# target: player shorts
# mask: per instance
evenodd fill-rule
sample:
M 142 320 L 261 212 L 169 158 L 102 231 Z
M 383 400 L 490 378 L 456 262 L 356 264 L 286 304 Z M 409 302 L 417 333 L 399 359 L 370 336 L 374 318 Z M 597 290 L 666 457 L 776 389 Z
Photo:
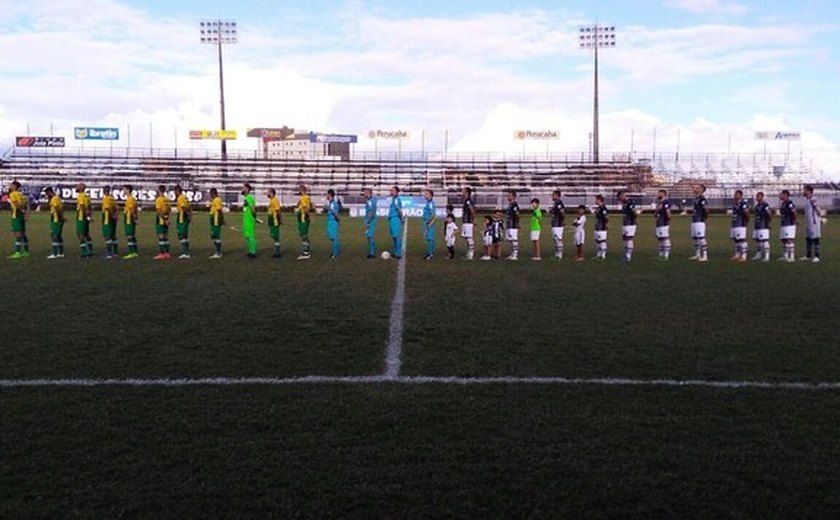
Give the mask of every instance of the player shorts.
M 393 217 L 388 220 L 389 227 L 389 231 L 392 238 L 399 238 L 402 236 L 403 226 L 402 220 L 396 217 Z
M 483 240 L 483 244 L 488 247 L 492 245 L 494 243 L 492 235 L 484 235 Z
M 136 224 L 124 224 L 124 232 L 127 237 L 132 237 L 136 235 Z
M 564 232 L 564 227 L 553 227 L 552 230 L 552 234 L 554 239 L 558 241 L 562 241 L 563 240 Z
M 159 223 L 155 225 L 156 234 L 160 236 L 164 235 L 168 235 L 169 231 L 169 226 L 164 224 L 159 224 Z
M 581 229 L 582 230 L 576 230 L 574 236 L 576 246 L 577 245 L 584 245 L 585 243 L 585 231 Z
M 472 223 L 463 223 L 462 226 L 462 237 L 465 238 L 473 238 L 474 234 L 474 224 Z
M 280 237 L 280 226 L 274 225 L 269 224 L 269 233 L 271 238 L 276 241 L 279 241 Z
M 90 230 L 90 222 L 85 219 L 83 220 L 76 220 L 76 229 L 77 233 L 84 235 L 88 234 Z
M 754 240 L 759 241 L 770 241 L 770 229 L 755 229 L 753 235 Z
M 368 224 L 367 223 L 365 230 L 365 237 L 369 239 L 374 239 L 376 236 L 376 221 L 373 222 Z
M 637 230 L 637 226 L 635 225 L 631 225 L 633 226 L 623 226 L 623 237 L 632 238 L 634 238 L 636 234 Z
M 429 226 L 428 227 L 426 223 L 424 223 L 424 237 L 427 241 L 434 240 L 436 235 L 435 226 L 433 225 Z
M 297 225 L 299 237 L 305 237 L 309 235 L 310 226 L 310 222 L 308 221 L 298 221 L 298 225 Z
M 530 237 L 531 241 L 538 241 L 540 240 L 541 232 L 540 230 L 534 230 L 530 231 Z
M 519 239 L 519 232 L 518 228 L 510 228 L 506 230 L 507 234 L 507 240 L 510 241 L 518 241 Z
M 702 239 L 706 238 L 706 222 L 693 222 L 691 225 L 691 237 L 694 239 Z
M 737 241 L 742 241 L 747 239 L 747 227 L 736 227 L 731 229 L 730 238 Z
M 655 232 L 658 239 L 666 239 L 670 238 L 670 226 L 659 226 L 661 227 L 657 227 Z
M 183 222 L 177 222 L 177 232 L 179 237 L 189 237 L 189 231 L 190 221 L 185 221 Z
M 18 216 L 11 220 L 11 228 L 13 232 L 18 233 L 24 233 L 26 230 L 26 222 L 22 216 Z
M 596 242 L 603 242 L 607 241 L 608 233 L 607 231 L 595 231 L 594 233 L 594 237 Z
M 329 240 L 334 241 L 338 239 L 339 230 L 339 226 L 338 222 L 332 221 L 328 221 L 327 226 L 327 235 Z
M 217 226 L 211 225 L 210 228 L 210 236 L 211 240 L 220 240 L 221 238 L 222 230 L 222 226 Z
M 796 237 L 796 226 L 784 226 L 780 228 L 780 236 L 781 240 L 794 240 Z
M 50 227 L 50 232 L 52 237 L 61 237 L 63 232 L 64 222 L 52 222 L 51 220 Z
M 116 238 L 116 224 L 112 223 L 110 224 L 106 224 L 102 223 L 102 236 L 106 239 L 111 239 Z

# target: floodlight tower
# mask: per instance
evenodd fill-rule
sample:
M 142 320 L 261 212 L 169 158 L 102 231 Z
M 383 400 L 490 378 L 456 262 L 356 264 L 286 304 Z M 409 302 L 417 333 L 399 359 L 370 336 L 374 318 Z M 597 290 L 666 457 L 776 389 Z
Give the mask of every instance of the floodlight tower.
M 200 40 L 201 44 L 216 45 L 218 52 L 220 97 L 221 119 L 221 130 L 226 130 L 225 100 L 224 89 L 223 56 L 223 45 L 234 45 L 238 43 L 238 30 L 237 21 L 216 19 L 217 20 L 207 20 L 200 22 Z M 226 139 L 221 138 L 221 152 L 223 161 L 227 159 L 227 150 Z
M 594 50 L 594 96 L 593 119 L 593 132 L 592 137 L 593 163 L 599 164 L 599 54 L 599 50 L 603 48 L 614 48 L 616 45 L 616 31 L 615 26 L 594 24 L 580 27 L 579 41 L 579 45 L 582 50 Z

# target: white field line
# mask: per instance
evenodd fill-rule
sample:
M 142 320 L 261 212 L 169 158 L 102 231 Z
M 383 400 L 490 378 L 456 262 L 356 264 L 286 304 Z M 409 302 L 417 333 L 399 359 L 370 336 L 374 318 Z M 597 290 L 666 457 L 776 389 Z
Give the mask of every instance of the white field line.
M 402 246 L 400 253 L 401 259 L 398 266 L 396 286 L 391 308 L 390 324 L 386 355 L 385 378 L 394 379 L 400 376 L 403 338 L 405 300 L 405 284 L 407 257 L 406 253 L 407 243 L 408 218 L 404 222 Z
M 544 386 L 593 387 L 655 387 L 659 388 L 742 389 L 803 391 L 840 391 L 840 382 L 782 382 L 736 381 L 654 379 L 532 377 L 404 377 L 378 376 L 315 376 L 280 378 L 263 377 L 249 378 L 220 377 L 216 378 L 173 378 L 145 379 L 141 378 L 111 379 L 0 379 L 0 388 L 43 387 L 185 387 L 218 386 L 252 386 L 341 385 L 371 385 L 387 383 L 405 385 L 471 386 L 476 385 Z

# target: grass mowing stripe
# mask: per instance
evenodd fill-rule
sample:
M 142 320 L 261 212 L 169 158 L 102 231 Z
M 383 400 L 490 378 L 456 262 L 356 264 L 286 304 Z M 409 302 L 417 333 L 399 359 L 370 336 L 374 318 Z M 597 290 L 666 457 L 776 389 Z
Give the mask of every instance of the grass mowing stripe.
M 391 308 L 390 326 L 386 362 L 385 377 L 392 379 L 400 376 L 404 322 L 405 292 L 406 267 L 407 261 L 406 248 L 408 224 L 407 218 L 403 227 L 403 239 L 400 254 L 402 258 L 399 262 L 395 292 Z
M 529 377 L 406 377 L 386 376 L 311 376 L 291 378 L 212 378 L 182 379 L 60 379 L 0 380 L 0 388 L 33 387 L 173 387 L 196 386 L 277 386 L 330 384 L 363 385 L 394 383 L 405 385 L 450 385 L 455 386 L 486 385 L 512 385 L 642 387 L 790 390 L 807 391 L 840 390 L 840 382 L 821 382 L 817 383 L 799 382 L 731 381 L 658 379 L 595 378 Z

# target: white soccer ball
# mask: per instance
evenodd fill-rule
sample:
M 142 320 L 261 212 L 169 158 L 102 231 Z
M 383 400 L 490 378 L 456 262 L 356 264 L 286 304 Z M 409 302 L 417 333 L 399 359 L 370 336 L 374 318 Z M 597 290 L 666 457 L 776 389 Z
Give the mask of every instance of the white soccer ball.
M 381 259 L 384 260 L 389 260 L 391 257 L 391 255 L 389 251 L 383 251 L 381 254 Z

